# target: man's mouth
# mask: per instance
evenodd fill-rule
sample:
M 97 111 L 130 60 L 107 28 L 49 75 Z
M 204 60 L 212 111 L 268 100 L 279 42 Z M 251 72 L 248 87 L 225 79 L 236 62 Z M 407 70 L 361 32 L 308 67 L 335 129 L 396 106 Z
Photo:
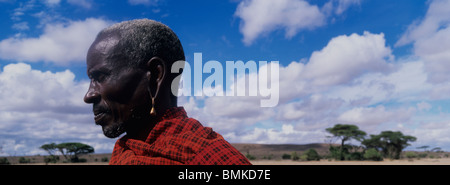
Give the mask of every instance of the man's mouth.
M 101 125 L 101 120 L 105 117 L 106 113 L 105 112 L 102 112 L 98 113 L 94 113 L 94 118 L 95 122 L 97 125 Z
M 94 119 L 99 120 L 97 119 L 103 118 L 101 117 L 105 115 L 105 113 L 103 112 L 99 113 L 93 115 L 95 116 Z
M 108 113 L 108 111 L 100 108 L 94 108 L 93 112 L 94 114 L 94 120 L 97 125 L 102 125 L 102 121 Z

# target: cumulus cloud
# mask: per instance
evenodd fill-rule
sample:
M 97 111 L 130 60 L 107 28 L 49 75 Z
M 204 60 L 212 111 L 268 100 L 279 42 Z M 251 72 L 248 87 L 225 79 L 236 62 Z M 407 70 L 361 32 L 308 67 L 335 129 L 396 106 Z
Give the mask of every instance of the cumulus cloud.
M 323 138 L 325 138 L 325 132 L 318 130 L 296 130 L 293 125 L 287 124 L 282 124 L 280 129 L 268 128 L 255 128 L 252 130 L 241 135 L 234 133 L 228 133 L 223 136 L 229 139 L 229 140 L 238 142 L 247 143 L 272 144 L 283 144 L 290 143 L 295 144 L 300 142 L 305 143 L 314 143 L 323 141 Z
M 83 97 L 81 93 L 87 89 L 87 82 L 79 83 L 74 82 L 75 76 L 71 71 L 67 70 L 60 72 L 53 73 L 48 71 L 44 72 L 37 70 L 33 70 L 30 65 L 22 63 L 6 65 L 0 75 L 0 87 L 2 88 L 0 99 L 3 105 L 0 109 L 4 110 L 19 111 L 34 111 L 47 110 L 53 112 L 87 112 L 83 110 L 85 107 L 81 101 Z
M 277 107 L 265 108 L 259 107 L 259 97 L 246 96 L 240 97 L 215 96 L 209 97 L 189 97 L 180 99 L 179 105 L 185 106 L 189 116 L 199 119 L 202 124 L 212 127 L 232 142 L 267 143 L 299 143 L 322 142 L 326 134 L 323 130 L 338 123 L 358 125 L 370 134 L 376 134 L 384 130 L 395 130 L 402 127 L 402 131 L 408 132 L 408 127 L 430 118 L 417 117 L 416 113 L 429 110 L 436 105 L 425 103 L 433 99 L 433 96 L 439 94 L 436 89 L 444 90 L 446 86 L 437 86 L 427 82 L 427 74 L 425 70 L 425 61 L 415 58 L 404 58 L 396 60 L 390 48 L 386 46 L 384 34 L 376 34 L 365 32 L 361 35 L 357 34 L 343 35 L 332 38 L 324 48 L 312 53 L 310 58 L 292 62 L 286 66 L 279 65 L 279 74 L 280 102 Z M 447 87 L 447 91 L 441 91 L 440 98 L 449 98 L 441 92 L 450 92 Z M 255 74 L 251 73 L 240 77 L 238 81 Z M 418 137 L 422 136 L 411 134 Z
M 289 103 L 283 104 L 278 106 L 277 111 L 277 120 L 282 121 L 293 121 L 295 120 L 311 124 L 319 124 L 324 122 L 331 121 L 329 119 L 337 116 L 335 111 L 344 105 L 345 101 L 339 98 L 329 98 L 321 94 L 317 93 L 304 97 L 297 97 L 302 99 L 299 101 L 294 101 Z
M 0 58 L 3 59 L 19 61 L 36 62 L 42 61 L 54 63 L 58 65 L 66 65 L 75 62 L 84 62 L 87 51 L 90 45 L 99 31 L 112 23 L 106 20 L 93 18 L 89 18 L 82 21 L 70 21 L 66 24 L 62 23 L 52 23 L 46 24 L 42 35 L 38 37 L 13 37 L 0 41 Z
M 334 11 L 336 15 L 340 15 L 352 5 L 359 4 L 361 0 L 331 0 L 321 8 L 319 6 L 310 4 L 308 1 L 302 0 L 279 0 L 275 1 L 269 0 L 244 0 L 238 6 L 235 15 L 241 19 L 240 28 L 240 32 L 244 35 L 243 42 L 247 45 L 251 45 L 255 39 L 262 35 L 266 35 L 276 30 L 285 30 L 285 38 L 291 38 L 296 35 L 299 31 L 306 30 L 311 30 L 326 24 L 327 17 L 333 14 L 329 13 Z
M 341 114 L 338 118 L 339 121 L 346 123 L 361 125 L 370 126 L 378 126 L 383 123 L 392 122 L 400 122 L 400 123 L 408 121 L 411 117 L 415 110 L 414 108 L 408 109 L 391 110 L 387 110 L 384 106 L 381 105 L 376 107 L 357 107 L 347 111 Z
M 14 151 L 21 155 L 26 155 L 41 154 L 45 151 L 38 150 L 39 146 L 46 143 L 55 142 L 82 141 L 86 143 L 99 144 L 104 143 L 112 143 L 102 135 L 101 128 L 95 126 L 93 121 L 92 108 L 83 102 L 83 97 L 89 85 L 88 81 L 75 81 L 75 75 L 69 70 L 58 72 L 43 71 L 32 69 L 29 64 L 19 63 L 5 65 L 0 73 L 0 102 L 3 104 L 0 108 L 0 116 L 2 120 L 0 127 L 0 146 L 3 146 L 5 151 Z M 112 145 L 111 148 L 95 148 L 101 151 L 108 151 L 112 150 Z
M 280 102 L 285 102 L 300 97 L 336 88 L 346 84 L 361 83 L 356 80 L 363 76 L 369 74 L 375 74 L 383 76 L 395 71 L 395 67 L 391 63 L 394 59 L 391 49 L 385 44 L 384 33 L 374 34 L 369 32 L 365 32 L 361 35 L 355 33 L 348 36 L 343 35 L 332 38 L 324 48 L 318 51 L 313 52 L 310 58 L 297 62 L 291 62 L 287 67 L 280 67 L 280 79 L 279 84 L 280 90 Z M 371 86 L 374 84 L 368 84 Z M 365 92 L 370 94 L 371 92 Z
M 301 0 L 279 0 L 275 1 L 267 0 L 248 0 L 240 3 L 237 8 L 235 15 L 241 18 L 242 20 L 240 27 L 240 31 L 244 36 L 243 41 L 246 45 L 250 45 L 256 38 L 262 34 L 266 34 L 277 29 L 284 29 L 286 32 L 285 36 L 289 38 L 295 35 L 299 31 L 305 29 L 312 29 L 316 27 L 321 26 L 325 23 L 325 17 L 320 11 L 318 6 L 309 4 L 307 1 Z
M 450 54 L 450 12 L 447 10 L 450 9 L 450 1 L 446 0 L 434 0 L 430 2 L 429 8 L 424 18 L 415 22 L 409 26 L 408 30 L 401 37 L 396 44 L 396 46 L 401 46 L 412 43 L 414 47 L 414 54 L 420 57 L 426 61 L 426 68 L 429 73 L 429 81 L 435 83 L 440 83 L 447 82 L 450 77 Z
M 272 108 L 260 108 L 260 99 L 256 97 L 240 96 L 212 96 L 210 97 L 178 97 L 178 104 L 186 109 L 189 116 L 198 119 L 202 124 L 213 128 L 220 133 L 234 132 L 242 128 L 251 126 L 261 121 L 269 120 L 276 115 Z
M 245 125 L 251 127 L 262 122 L 276 122 L 273 126 L 285 124 L 290 124 L 299 129 L 325 127 L 338 122 L 337 118 L 344 110 L 348 109 L 349 102 L 356 101 L 350 98 L 358 97 L 362 99 L 369 98 L 365 103 L 360 104 L 365 106 L 371 103 L 371 92 L 366 89 L 359 90 L 349 98 L 346 97 L 344 89 L 351 87 L 358 88 L 367 86 L 376 90 L 372 96 L 377 96 L 393 90 L 396 83 L 383 82 L 374 83 L 375 79 L 391 74 L 396 74 L 389 61 L 393 59 L 390 48 L 386 46 L 383 34 L 374 34 L 366 32 L 362 35 L 355 34 L 338 36 L 332 39 L 322 50 L 314 52 L 309 59 L 301 62 L 292 62 L 286 66 L 279 66 L 279 78 L 278 82 L 280 100 L 278 106 L 271 108 L 260 108 L 261 96 L 217 96 L 185 99 L 181 101 L 180 105 L 186 105 L 188 113 L 192 112 L 192 116 L 199 119 L 202 123 L 217 129 L 223 134 L 240 135 L 243 131 L 238 129 Z M 257 72 L 239 76 L 236 82 L 239 88 L 249 89 L 249 84 L 256 84 L 257 77 L 249 78 L 253 76 L 258 76 L 263 68 L 260 67 Z M 266 134 L 277 132 L 273 130 L 258 130 L 248 131 L 245 133 L 257 134 L 248 138 L 270 136 Z M 371 78 L 362 74 L 376 74 L 380 76 Z M 225 89 L 234 90 L 235 82 L 229 87 Z M 388 96 L 380 97 L 379 101 L 385 100 Z M 343 94 L 336 96 L 332 96 L 341 92 Z M 387 78 L 395 81 L 395 77 Z M 224 92 L 220 94 L 228 94 Z
M 387 60 L 393 60 L 392 50 L 386 46 L 383 32 L 380 34 L 373 34 L 366 31 L 363 35 L 353 34 L 349 36 L 344 35 L 333 38 L 328 44 L 327 46 L 320 51 L 313 52 L 305 69 L 305 77 L 313 80 L 315 84 L 322 85 L 328 85 L 344 83 L 349 81 L 360 75 L 369 72 L 386 71 L 390 68 Z
M 328 97 L 341 98 L 346 101 L 364 105 L 371 105 L 391 101 L 399 101 L 403 102 L 408 101 L 418 101 L 426 98 L 431 97 L 429 93 L 435 88 L 427 82 L 427 75 L 424 69 L 424 61 L 413 61 L 415 60 L 402 63 L 397 63 L 393 72 L 386 74 L 374 72 L 363 75 L 361 77 L 354 79 L 354 83 L 341 86 L 337 86 L 333 87 L 332 91 L 326 93 Z

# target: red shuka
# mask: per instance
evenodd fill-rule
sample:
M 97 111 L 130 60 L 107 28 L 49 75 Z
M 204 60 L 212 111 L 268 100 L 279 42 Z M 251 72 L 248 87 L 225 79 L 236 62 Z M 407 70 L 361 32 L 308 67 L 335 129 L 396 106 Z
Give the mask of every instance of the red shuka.
M 175 107 L 167 110 L 162 118 L 151 131 L 145 142 L 144 141 L 132 139 L 125 136 L 116 141 L 112 156 L 109 164 L 114 165 L 179 165 L 183 164 L 192 165 L 251 165 L 247 158 L 243 155 L 229 143 L 219 134 L 213 131 L 212 128 L 204 127 L 196 120 L 188 117 L 183 107 Z

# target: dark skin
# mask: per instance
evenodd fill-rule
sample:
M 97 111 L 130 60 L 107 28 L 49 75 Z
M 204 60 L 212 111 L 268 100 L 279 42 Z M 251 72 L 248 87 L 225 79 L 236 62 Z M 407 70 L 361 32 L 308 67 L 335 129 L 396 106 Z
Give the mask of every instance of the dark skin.
M 176 99 L 170 98 L 170 86 L 171 82 L 166 75 L 167 70 L 165 61 L 158 57 L 151 58 L 146 64 L 145 68 L 118 68 L 111 65 L 109 61 L 115 60 L 109 57 L 111 52 L 118 43 L 119 37 L 112 35 L 104 35 L 97 38 L 93 43 L 88 51 L 87 58 L 87 74 L 91 80 L 89 88 L 83 100 L 89 104 L 93 104 L 93 112 L 95 116 L 95 123 L 101 126 L 106 137 L 114 138 L 126 132 L 128 137 L 145 141 L 152 128 L 161 117 L 164 112 L 169 108 L 177 106 Z M 155 107 L 156 115 L 150 115 L 150 111 L 152 103 L 151 96 L 155 101 Z

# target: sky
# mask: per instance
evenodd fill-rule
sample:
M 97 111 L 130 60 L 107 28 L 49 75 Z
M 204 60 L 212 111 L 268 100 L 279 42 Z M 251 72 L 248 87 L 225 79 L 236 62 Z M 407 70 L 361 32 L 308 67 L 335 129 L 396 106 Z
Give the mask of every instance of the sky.
M 205 126 L 211 127 L 232 143 L 293 144 L 324 143 L 329 142 L 325 129 L 339 123 L 356 125 L 370 136 L 388 130 L 398 131 L 418 138 L 408 149 L 426 145 L 450 151 L 450 10 L 450 0 L 268 0 L 226 0 L 218 1 L 196 0 L 189 1 L 173 0 L 134 0 L 112 1 L 90 0 L 0 0 L 0 121 L 0 156 L 46 154 L 38 147 L 46 143 L 81 142 L 93 146 L 97 153 L 111 153 L 116 139 L 105 138 L 100 127 L 95 125 L 91 106 L 82 102 L 90 81 L 86 74 L 86 52 L 100 30 L 118 22 L 134 19 L 147 18 L 162 22 L 174 30 L 182 43 L 188 64 L 194 65 L 195 53 L 202 53 L 202 62 L 217 61 L 225 67 L 226 61 L 267 61 L 269 66 L 278 65 L 279 75 L 276 84 L 279 88 L 279 101 L 275 107 L 260 107 L 261 96 L 180 96 L 177 103 L 186 109 L 189 117 L 196 118 Z M 248 70 L 241 77 L 259 75 L 264 66 L 260 65 L 257 72 Z M 211 74 L 203 73 L 203 81 Z M 223 92 L 230 87 L 218 89 Z

